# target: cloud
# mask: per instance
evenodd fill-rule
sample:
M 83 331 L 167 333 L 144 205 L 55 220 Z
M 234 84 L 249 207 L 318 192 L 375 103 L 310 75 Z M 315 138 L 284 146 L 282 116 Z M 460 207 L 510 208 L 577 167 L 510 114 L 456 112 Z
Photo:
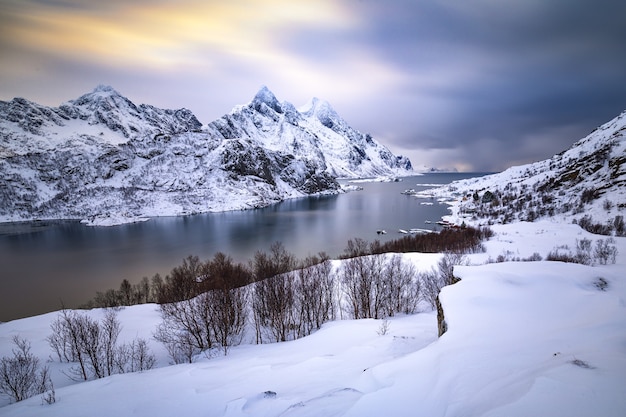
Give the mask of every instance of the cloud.
M 212 53 L 225 54 L 247 61 L 271 59 L 277 52 L 274 48 L 274 40 L 282 31 L 294 26 L 316 25 L 323 28 L 331 28 L 351 24 L 349 15 L 340 13 L 331 1 L 302 2 L 266 1 L 259 7 L 259 2 L 238 0 L 226 2 L 185 0 L 180 2 L 86 2 L 87 7 L 68 7 L 76 2 L 30 2 L 31 6 L 38 3 L 37 7 L 14 7 L 4 20 L 4 31 L 23 47 L 40 52 L 53 51 L 60 56 L 82 62 L 87 57 L 103 65 L 117 66 L 123 63 L 134 67 L 154 69 L 171 68 L 192 65 L 197 61 L 210 62 Z M 55 7 L 61 4 L 67 7 Z
M 282 99 L 301 105 L 313 95 L 327 99 L 353 127 L 369 132 L 392 148 L 427 164 L 482 170 L 501 169 L 507 165 L 545 158 L 561 150 L 626 108 L 626 56 L 623 52 L 623 41 L 626 37 L 626 3 L 613 1 L 521 0 L 505 2 L 493 0 L 440 1 L 414 0 L 343 0 L 297 1 L 275 0 L 260 2 L 251 0 L 211 1 L 187 0 L 176 2 L 153 0 L 126 1 L 4 0 L 0 17 L 0 52 L 4 58 L 0 75 L 0 94 L 21 95 L 52 106 L 83 93 L 101 83 L 109 83 L 135 101 L 167 107 L 189 107 L 205 124 L 236 105 L 249 101 L 260 85 L 267 85 Z

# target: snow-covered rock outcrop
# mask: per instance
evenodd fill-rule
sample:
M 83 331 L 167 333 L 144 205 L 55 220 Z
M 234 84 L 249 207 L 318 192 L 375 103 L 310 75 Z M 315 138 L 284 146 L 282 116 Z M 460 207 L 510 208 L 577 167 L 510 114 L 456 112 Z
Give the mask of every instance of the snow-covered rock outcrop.
M 319 193 L 336 193 L 341 189 L 335 178 L 411 174 L 409 159 L 396 156 L 369 136 L 352 129 L 327 103 L 315 99 L 305 111 L 299 111 L 291 104 L 279 101 L 266 87 L 262 88 L 249 104 L 237 107 L 228 114 L 204 127 L 188 109 L 166 110 L 143 104 L 138 106 L 109 86 L 99 86 L 92 92 L 54 108 L 44 106 L 19 98 L 0 103 L 0 221 L 72 218 L 84 219 L 94 224 L 116 224 L 153 216 L 174 215 L 260 207 L 289 198 Z

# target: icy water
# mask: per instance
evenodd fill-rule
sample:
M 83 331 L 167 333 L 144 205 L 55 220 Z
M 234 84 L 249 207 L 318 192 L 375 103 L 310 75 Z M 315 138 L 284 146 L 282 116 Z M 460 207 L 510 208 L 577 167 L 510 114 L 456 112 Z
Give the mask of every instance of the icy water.
M 385 241 L 400 237 L 398 229 L 423 228 L 436 229 L 434 222 L 447 213 L 447 206 L 431 201 L 401 194 L 406 189 L 422 190 L 433 187 L 417 184 L 443 184 L 481 174 L 429 174 L 404 178 L 399 182 L 375 182 L 357 183 L 364 189 L 335 196 L 313 197 L 290 200 L 263 209 L 174 217 L 153 218 L 147 222 L 110 227 L 87 227 L 75 221 L 37 222 L 26 224 L 0 224 L 0 322 L 57 310 L 63 305 L 73 308 L 93 298 L 96 292 L 118 287 L 123 278 L 135 284 L 144 276 L 151 277 L 157 272 L 164 276 L 187 256 L 193 254 L 205 260 L 220 251 L 246 263 L 257 250 L 268 250 L 272 242 L 282 242 L 286 249 L 301 258 L 324 251 L 333 257 L 342 253 L 348 239 L 358 237 L 371 241 L 377 239 Z M 387 230 L 387 234 L 377 235 L 379 229 Z

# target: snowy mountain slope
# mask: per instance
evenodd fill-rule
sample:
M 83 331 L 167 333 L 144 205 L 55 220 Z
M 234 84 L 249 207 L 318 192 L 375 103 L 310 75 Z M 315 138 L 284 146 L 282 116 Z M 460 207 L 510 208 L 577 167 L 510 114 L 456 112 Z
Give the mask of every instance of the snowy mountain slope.
M 84 383 L 71 382 L 62 372 L 66 364 L 50 363 L 56 390 L 56 403 L 47 405 L 38 396 L 9 406 L 3 397 L 1 416 L 93 416 L 130 415 L 156 417 L 182 414 L 189 416 L 382 416 L 572 416 L 622 416 L 626 410 L 623 383 L 626 372 L 626 355 L 624 351 L 626 282 L 622 273 L 626 264 L 626 238 L 614 238 L 619 251 L 615 265 L 590 266 L 555 262 L 514 262 L 480 265 L 485 259 L 506 251 L 526 256 L 533 251 L 545 252 L 557 245 L 575 246 L 577 239 L 600 239 L 574 225 L 557 225 L 544 221 L 493 226 L 495 237 L 486 243 L 488 253 L 468 255 L 473 266 L 454 267 L 461 282 L 443 289 L 441 297 L 449 330 L 439 339 L 435 312 L 389 318 L 388 334 L 379 334 L 382 320 L 345 320 L 328 323 L 310 336 L 295 341 L 259 345 L 245 344 L 232 348 L 228 356 L 201 357 L 193 364 L 167 366 L 167 354 L 162 346 L 149 337 L 160 320 L 155 304 L 127 307 L 117 313 L 123 327 L 122 343 L 138 336 L 149 340 L 162 368 L 140 373 L 117 375 Z M 0 324 L 0 356 L 11 355 L 11 336 L 18 334 L 32 341 L 33 351 L 42 361 L 51 354 L 46 339 L 55 313 Z M 437 254 L 407 254 L 403 256 L 422 271 L 438 261 Z M 97 309 L 86 313 L 99 320 L 105 311 Z
M 57 108 L 42 106 L 21 98 L 16 98 L 9 102 L 0 102 L 0 133 L 2 138 L 0 156 L 18 155 L 60 148 L 70 148 L 94 142 L 112 145 L 118 145 L 127 141 L 132 137 L 143 137 L 159 133 L 171 135 L 200 129 L 202 125 L 188 109 L 171 110 L 163 110 L 144 104 L 137 106 L 110 87 L 101 85 L 89 93 L 63 104 Z
M 453 197 L 453 215 L 449 218 L 454 222 L 488 220 L 492 222 L 506 223 L 517 220 L 533 221 L 538 218 L 560 216 L 571 220 L 588 216 L 599 223 L 613 222 L 626 211 L 626 110 L 614 119 L 599 127 L 586 137 L 578 141 L 569 149 L 547 160 L 510 168 L 501 173 L 483 177 L 458 181 L 441 188 L 427 191 L 420 194 L 445 198 Z
M 232 112 L 207 125 L 209 130 L 219 132 L 224 139 L 245 138 L 255 138 L 267 149 L 308 159 L 321 167 L 332 176 L 349 178 L 385 175 L 405 175 L 411 171 L 411 163 L 407 158 L 394 156 L 388 149 L 377 142 L 369 135 L 363 134 L 349 126 L 334 110 L 328 103 L 314 98 L 309 105 L 298 110 L 288 102 L 280 102 L 268 88 L 263 86 L 248 105 L 235 107 Z
M 261 207 L 284 199 L 318 193 L 337 193 L 341 188 L 334 178 L 341 176 L 399 175 L 411 173 L 410 161 L 394 156 L 382 145 L 351 128 L 333 112 L 334 119 L 341 128 L 333 130 L 319 123 L 314 115 L 301 114 L 290 103 L 280 103 L 266 87 L 262 88 L 248 105 L 241 106 L 205 127 L 187 109 L 165 110 L 146 105 L 136 105 L 110 87 L 100 86 L 93 91 L 56 108 L 44 107 L 20 98 L 0 104 L 0 222 L 39 219 L 78 218 L 93 224 L 118 224 L 148 217 Z

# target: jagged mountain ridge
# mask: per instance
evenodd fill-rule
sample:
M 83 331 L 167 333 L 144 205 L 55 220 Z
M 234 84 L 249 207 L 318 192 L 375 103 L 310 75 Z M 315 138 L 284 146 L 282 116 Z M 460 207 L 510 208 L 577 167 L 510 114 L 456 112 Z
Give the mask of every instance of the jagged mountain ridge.
M 0 104 L 0 221 L 73 218 L 86 219 L 96 224 L 115 224 L 146 217 L 261 207 L 288 198 L 320 193 L 335 193 L 341 190 L 335 178 L 409 174 L 412 168 L 408 159 L 395 156 L 372 138 L 349 127 L 327 103 L 315 100 L 323 111 L 298 112 L 291 103 L 281 102 L 264 86 L 247 105 L 236 107 L 229 113 L 205 126 L 187 109 L 166 110 L 143 104 L 138 106 L 109 86 L 99 86 L 93 91 L 56 108 L 44 106 L 19 98 Z
M 398 171 L 402 172 L 411 171 L 411 163 L 407 158 L 394 156 L 388 149 L 372 139 L 370 135 L 362 133 L 350 127 L 334 110 L 327 102 L 314 98 L 311 103 L 299 111 L 289 102 L 281 102 L 264 86 L 247 106 L 237 106 L 232 112 L 209 124 L 208 129 L 219 134 L 225 139 L 256 138 L 268 149 L 289 154 L 302 158 L 308 158 L 312 155 L 320 167 L 334 177 L 352 178 L 385 175 Z
M 423 194 L 441 197 L 454 196 L 453 215 L 455 222 L 463 219 L 486 220 L 492 223 L 508 223 L 514 221 L 533 221 L 540 218 L 557 217 L 578 221 L 586 216 L 593 221 L 611 228 L 626 211 L 626 110 L 619 116 L 597 128 L 586 137 L 576 142 L 568 149 L 546 160 L 510 168 L 498 174 L 458 181 L 436 190 L 429 190 Z

